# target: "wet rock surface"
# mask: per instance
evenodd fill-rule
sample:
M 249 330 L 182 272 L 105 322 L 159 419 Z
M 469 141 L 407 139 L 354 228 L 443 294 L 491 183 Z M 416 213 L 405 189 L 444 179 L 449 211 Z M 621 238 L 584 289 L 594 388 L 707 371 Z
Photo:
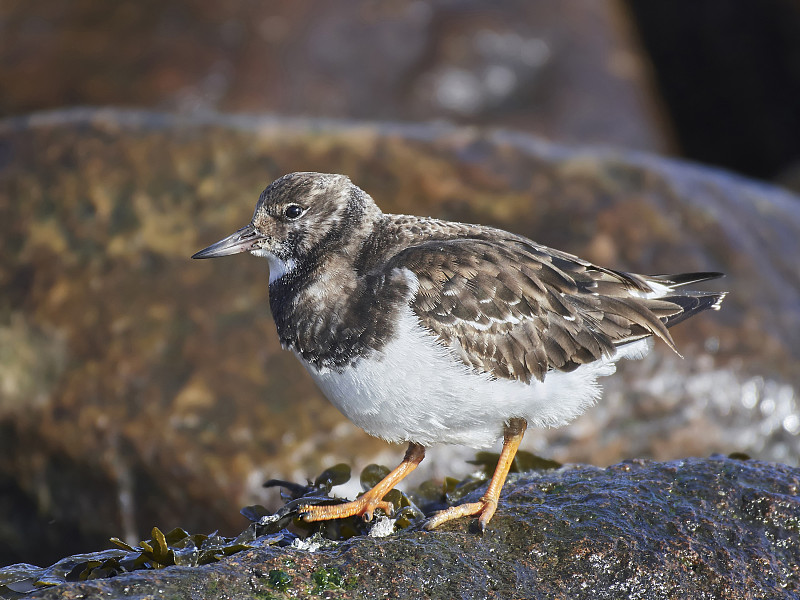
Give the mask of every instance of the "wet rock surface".
M 800 199 L 788 193 L 723 173 L 635 153 L 565 148 L 524 135 L 432 125 L 404 126 L 245 117 L 182 118 L 146 112 L 76 110 L 7 120 L 0 123 L 0 472 L 4 506 L 25 506 L 40 529 L 4 522 L 1 562 L 50 562 L 62 555 L 98 547 L 112 535 L 136 540 L 153 526 L 229 533 L 242 529 L 238 507 L 265 501 L 260 483 L 274 476 L 299 480 L 333 463 L 395 463 L 403 453 L 354 429 L 322 398 L 293 356 L 280 350 L 267 309 L 267 263 L 251 257 L 197 262 L 187 257 L 247 222 L 261 188 L 290 170 L 345 172 L 388 212 L 408 212 L 502 227 L 613 267 L 642 272 L 720 270 L 729 276 L 708 288 L 731 290 L 723 310 L 673 330 L 684 361 L 660 347 L 646 360 L 626 364 L 606 382 L 604 400 L 575 423 L 558 431 L 529 431 L 526 447 L 559 460 L 609 464 L 631 455 L 664 459 L 743 450 L 758 458 L 795 463 L 800 445 L 797 403 L 800 306 Z M 428 454 L 422 476 L 454 474 L 471 450 L 435 447 Z M 59 547 L 32 533 L 56 527 L 70 533 Z
M 483 536 L 474 532 L 470 520 L 457 521 L 431 533 L 413 527 L 382 538 L 360 537 L 325 545 L 313 552 L 298 548 L 265 547 L 246 550 L 203 568 L 171 567 L 82 583 L 69 583 L 31 593 L 28 597 L 58 599 L 97 597 L 155 598 L 160 597 L 201 597 L 274 598 L 297 597 L 364 598 L 619 598 L 664 599 L 668 598 L 767 599 L 800 598 L 800 470 L 778 464 L 715 457 L 667 462 L 627 461 L 604 469 L 583 465 L 512 475 L 504 489 L 498 513 Z M 476 500 L 483 491 L 481 487 L 465 500 Z

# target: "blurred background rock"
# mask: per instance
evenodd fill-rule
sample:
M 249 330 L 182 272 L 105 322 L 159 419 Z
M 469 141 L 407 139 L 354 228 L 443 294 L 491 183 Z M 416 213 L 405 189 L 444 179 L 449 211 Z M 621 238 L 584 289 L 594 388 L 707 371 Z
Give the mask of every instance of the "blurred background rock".
M 698 269 L 725 270 L 730 276 L 716 287 L 733 291 L 723 311 L 676 332 L 684 362 L 660 351 L 608 381 L 605 401 L 569 428 L 529 435 L 528 448 L 552 458 L 606 464 L 634 456 L 669 458 L 741 450 L 760 458 L 797 464 L 800 339 L 800 205 L 795 195 L 711 170 L 688 168 L 634 151 L 689 158 L 797 189 L 800 144 L 800 3 L 794 0 L 736 3 L 709 0 L 657 3 L 635 0 L 376 2 L 359 0 L 324 2 L 60 1 L 0 3 L 0 169 L 0 562 L 47 562 L 68 553 L 99 548 L 111 534 L 139 540 L 154 525 L 231 533 L 244 527 L 237 508 L 264 499 L 259 484 L 270 476 L 303 480 L 335 461 L 396 463 L 403 451 L 372 440 L 349 424 L 322 398 L 292 356 L 279 350 L 266 303 L 266 263 L 253 259 L 192 263 L 187 256 L 245 223 L 262 186 L 286 171 L 345 171 L 386 209 L 498 225 L 619 268 L 656 272 Z M 419 477 L 465 472 L 469 450 L 433 449 Z M 60 111 L 26 117 L 34 111 L 98 105 L 140 109 Z M 320 121 L 319 117 L 416 125 L 353 125 Z M 514 131 L 508 134 L 448 127 L 436 121 Z M 225 117 L 218 113 L 273 114 L 271 118 Z M 617 147 L 602 153 L 577 147 Z

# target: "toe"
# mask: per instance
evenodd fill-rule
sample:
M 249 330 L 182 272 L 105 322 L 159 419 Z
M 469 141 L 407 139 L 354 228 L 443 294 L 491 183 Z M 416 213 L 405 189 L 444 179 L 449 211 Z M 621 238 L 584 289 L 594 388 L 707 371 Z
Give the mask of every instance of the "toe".
M 480 513 L 484 507 L 484 502 L 479 502 L 464 504 L 448 508 L 435 514 L 428 522 L 425 526 L 425 529 L 430 530 L 434 529 L 446 522 L 467 516 L 472 516 Z
M 389 517 L 393 517 L 395 512 L 394 505 L 390 502 L 382 501 L 377 504 L 377 508 L 381 508 L 385 513 Z
M 484 507 L 479 517 L 478 522 L 481 532 L 484 532 L 489 522 L 492 518 L 496 511 L 497 507 L 497 502 L 489 500 L 490 501 L 484 501 Z

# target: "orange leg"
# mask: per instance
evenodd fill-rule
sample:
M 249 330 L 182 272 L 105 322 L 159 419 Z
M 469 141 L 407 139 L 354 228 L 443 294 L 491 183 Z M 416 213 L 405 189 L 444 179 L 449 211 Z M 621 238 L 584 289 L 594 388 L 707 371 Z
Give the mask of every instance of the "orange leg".
M 356 515 L 362 516 L 367 521 L 371 520 L 374 512 L 377 508 L 381 508 L 388 514 L 393 514 L 394 508 L 391 503 L 383 501 L 383 497 L 411 472 L 416 468 L 423 459 L 425 454 L 425 448 L 421 445 L 412 442 L 409 445 L 404 458 L 400 465 L 392 471 L 374 487 L 353 501 L 336 505 L 306 505 L 299 508 L 302 518 L 307 522 L 344 518 Z
M 482 498 L 477 502 L 455 506 L 439 512 L 431 518 L 425 526 L 426 529 L 431 530 L 448 521 L 467 516 L 479 515 L 479 526 L 483 532 L 498 507 L 499 496 L 527 426 L 525 419 L 518 418 L 510 420 L 504 431 L 504 443 L 497 466 L 486 492 Z

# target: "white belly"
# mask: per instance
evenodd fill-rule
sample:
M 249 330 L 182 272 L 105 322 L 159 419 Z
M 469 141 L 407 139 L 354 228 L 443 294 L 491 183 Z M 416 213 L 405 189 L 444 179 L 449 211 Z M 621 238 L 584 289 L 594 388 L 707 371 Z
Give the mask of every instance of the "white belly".
M 623 347 L 613 357 L 582 366 L 570 373 L 549 372 L 543 383 L 535 380 L 529 384 L 503 379 L 494 379 L 467 366 L 421 327 L 411 309 L 407 306 L 401 316 L 394 340 L 378 352 L 341 372 L 318 370 L 301 359 L 323 393 L 347 418 L 370 434 L 394 442 L 414 442 L 427 446 L 439 443 L 460 444 L 477 448 L 488 447 L 502 437 L 504 424 L 511 418 L 522 417 L 532 426 L 561 426 L 578 416 L 600 397 L 600 388 L 596 380 L 615 371 L 615 361 L 622 357 L 639 358 L 649 350 L 649 340 L 643 340 Z

